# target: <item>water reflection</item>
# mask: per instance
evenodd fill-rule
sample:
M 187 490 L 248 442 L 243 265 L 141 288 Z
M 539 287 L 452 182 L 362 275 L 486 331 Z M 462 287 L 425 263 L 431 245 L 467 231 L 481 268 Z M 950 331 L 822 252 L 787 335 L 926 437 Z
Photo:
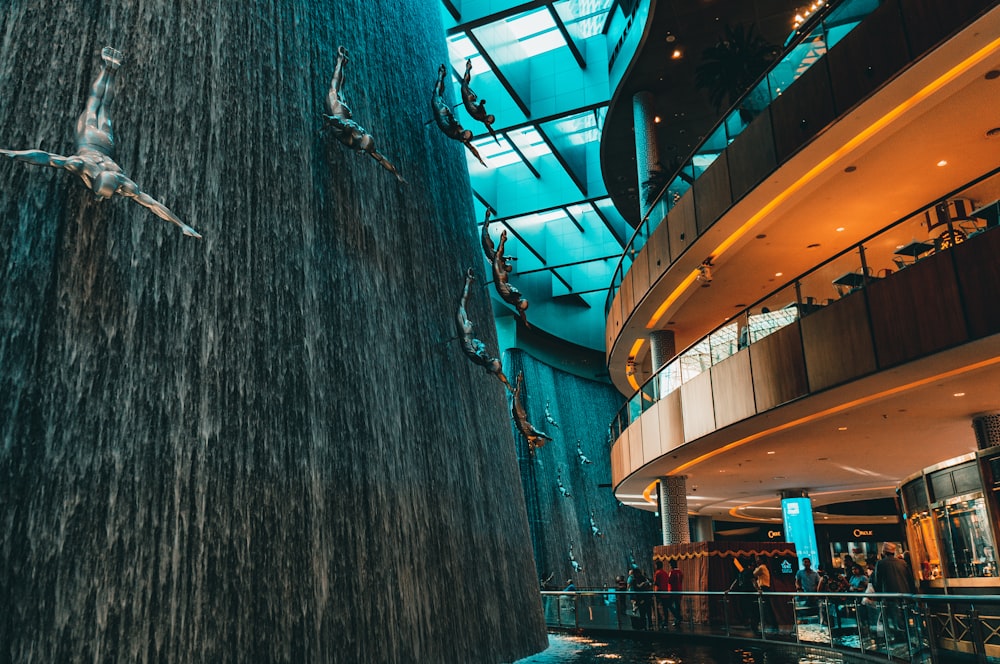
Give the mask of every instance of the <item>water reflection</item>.
M 836 653 L 777 645 L 764 648 L 747 648 L 728 646 L 723 644 L 711 645 L 682 644 L 623 637 L 597 640 L 589 637 L 560 634 L 549 634 L 549 648 L 539 654 L 520 660 L 515 664 L 598 664 L 610 661 L 637 662 L 652 664 L 846 664 L 856 660 Z

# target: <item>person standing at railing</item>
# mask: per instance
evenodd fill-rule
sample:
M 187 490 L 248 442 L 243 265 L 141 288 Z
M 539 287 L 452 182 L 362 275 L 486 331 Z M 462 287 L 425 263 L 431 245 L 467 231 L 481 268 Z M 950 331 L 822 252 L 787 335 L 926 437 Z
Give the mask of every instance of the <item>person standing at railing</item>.
M 652 589 L 652 585 L 641 569 L 634 565 L 628 577 L 628 590 L 637 592 L 632 597 L 635 612 L 638 620 L 633 623 L 633 628 L 643 630 L 648 629 L 650 625 L 650 608 L 648 592 Z
M 795 583 L 796 591 L 801 592 L 814 593 L 818 591 L 820 580 L 820 576 L 816 571 L 812 569 L 812 563 L 810 557 L 804 557 L 801 562 L 803 567 L 797 571 L 795 575 Z M 804 600 L 806 606 L 812 611 L 818 612 L 818 604 L 815 597 L 806 597 Z
M 668 575 L 669 587 L 671 594 L 668 599 L 667 604 L 667 608 L 674 617 L 673 627 L 680 628 L 683 620 L 680 607 L 681 597 L 679 593 L 683 591 L 683 573 L 678 567 L 678 562 L 675 557 L 669 560 L 671 569 Z
M 913 594 L 915 590 L 911 570 L 904 560 L 896 557 L 896 545 L 892 542 L 886 542 L 883 546 L 883 554 L 881 559 L 877 562 L 870 582 L 876 593 L 904 593 Z M 897 639 L 905 638 L 906 632 L 906 624 L 901 600 L 883 600 L 889 603 L 884 612 L 886 629 Z
M 753 572 L 754 581 L 759 595 L 758 600 L 760 608 L 760 621 L 759 628 L 763 631 L 768 625 L 775 631 L 780 631 L 771 602 L 770 594 L 771 586 L 770 573 L 765 556 L 758 556 L 756 560 L 756 566 Z
M 669 592 L 670 588 L 668 571 L 664 570 L 662 560 L 656 560 L 653 581 L 654 590 L 658 593 L 654 599 L 654 617 L 660 629 L 666 629 L 668 615 L 667 614 L 667 607 L 668 599 L 659 594 Z

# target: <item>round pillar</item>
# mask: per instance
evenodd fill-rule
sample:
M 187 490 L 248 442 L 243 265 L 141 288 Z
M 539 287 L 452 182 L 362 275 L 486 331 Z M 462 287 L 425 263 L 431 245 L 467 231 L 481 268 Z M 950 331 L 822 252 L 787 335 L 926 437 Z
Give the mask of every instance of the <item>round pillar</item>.
M 672 544 L 687 543 L 691 541 L 687 510 L 686 485 L 686 476 L 659 477 L 658 492 L 663 542 L 664 545 Z
M 972 418 L 972 426 L 974 430 L 978 449 L 983 450 L 1000 445 L 1000 413 L 991 413 L 987 414 L 978 415 Z
M 674 332 L 671 330 L 656 330 L 649 334 L 650 347 L 652 364 L 652 370 L 654 373 L 665 364 L 676 356 L 676 350 Z
M 660 160 L 659 149 L 657 138 L 657 127 L 654 94 L 643 91 L 633 95 L 633 116 L 636 153 L 636 164 L 638 180 L 640 215 L 644 216 L 649 209 L 651 202 L 660 190 L 664 173 L 664 168 Z

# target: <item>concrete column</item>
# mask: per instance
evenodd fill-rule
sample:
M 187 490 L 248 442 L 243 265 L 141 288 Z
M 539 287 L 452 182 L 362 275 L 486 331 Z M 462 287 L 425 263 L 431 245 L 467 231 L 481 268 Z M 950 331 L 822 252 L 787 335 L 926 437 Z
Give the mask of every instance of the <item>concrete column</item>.
M 1000 413 L 991 413 L 978 415 L 972 418 L 972 426 L 975 433 L 978 449 L 983 450 L 995 446 L 1000 445 Z
M 636 151 L 636 164 L 638 180 L 640 215 L 645 215 L 649 208 L 651 202 L 658 192 L 659 186 L 649 185 L 651 179 L 660 179 L 655 176 L 661 175 L 664 169 L 660 159 L 657 135 L 656 113 L 653 93 L 642 91 L 633 95 L 633 116 Z
M 676 356 L 676 350 L 674 332 L 671 330 L 657 330 L 650 333 L 649 337 L 653 372 L 657 370 Z
M 686 476 L 659 477 L 658 493 L 663 539 L 663 544 L 691 543 L 690 531 L 688 521 L 686 491 Z

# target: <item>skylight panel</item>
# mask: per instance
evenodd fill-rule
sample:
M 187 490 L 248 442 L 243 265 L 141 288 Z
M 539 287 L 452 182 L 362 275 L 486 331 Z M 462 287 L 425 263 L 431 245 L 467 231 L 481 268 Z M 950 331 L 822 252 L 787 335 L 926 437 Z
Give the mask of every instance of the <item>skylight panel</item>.
M 511 131 L 508 134 L 524 155 L 528 158 L 536 157 L 551 154 L 551 151 L 547 143 L 543 140 L 534 127 L 527 127 L 525 128 Z
M 525 50 L 526 57 L 530 57 L 556 49 L 566 45 L 564 40 L 547 8 L 542 8 L 537 10 L 520 15 L 506 21 L 508 27 Z
M 472 144 L 486 163 L 489 168 L 495 168 L 521 162 L 520 158 L 507 141 L 502 136 L 498 136 L 499 144 L 491 137 L 488 136 L 472 142 Z
M 588 112 L 583 113 L 565 118 L 553 123 L 553 127 L 570 141 L 570 143 L 578 145 L 598 141 L 600 137 L 600 133 L 597 124 L 597 120 L 592 112 Z
M 613 0 L 566 0 L 555 3 L 554 7 L 570 33 L 577 39 L 587 39 L 601 32 Z

